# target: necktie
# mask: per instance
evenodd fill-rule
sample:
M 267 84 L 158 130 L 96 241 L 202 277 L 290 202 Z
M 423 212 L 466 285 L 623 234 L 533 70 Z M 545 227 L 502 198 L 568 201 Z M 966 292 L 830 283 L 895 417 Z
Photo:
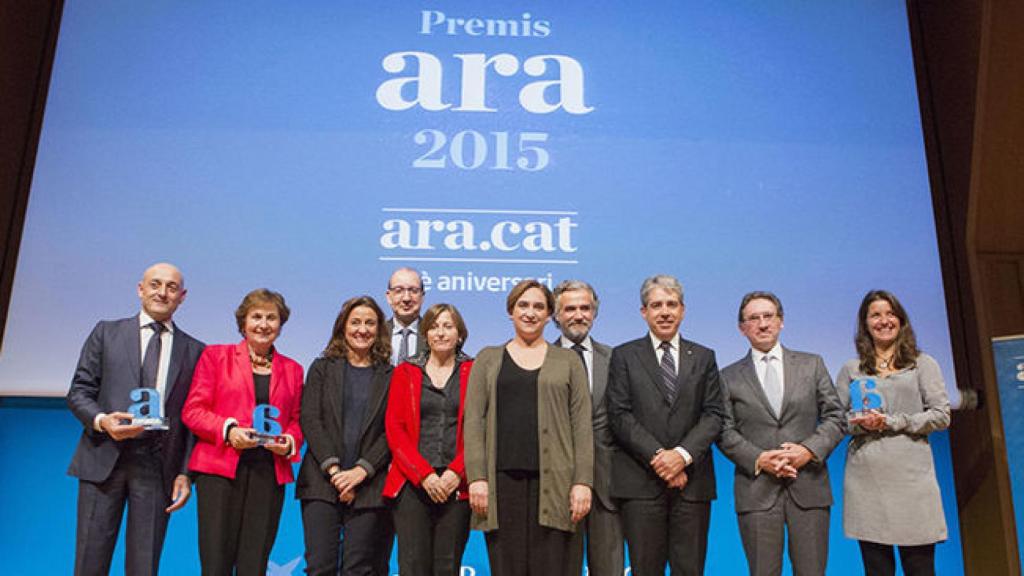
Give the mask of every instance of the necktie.
M 663 353 L 661 359 L 660 366 L 662 373 L 663 382 L 668 392 L 668 397 L 669 403 L 674 403 L 677 393 L 677 386 L 676 367 L 671 352 L 671 343 L 668 341 L 663 341 L 659 346 Z
M 583 345 L 578 343 L 574 343 L 571 349 L 576 352 L 580 359 L 584 367 L 585 371 L 587 371 L 587 364 L 584 353 L 586 349 Z
M 153 333 L 149 340 L 143 359 L 141 377 L 141 387 L 157 388 L 157 377 L 162 346 L 162 340 L 161 335 L 165 328 L 163 324 L 154 321 L 147 325 L 148 328 L 152 329 Z
M 772 356 L 767 355 L 762 358 L 765 363 L 765 372 L 763 385 L 764 391 L 774 412 L 778 417 L 781 413 L 782 399 L 783 393 L 782 386 L 777 369 L 775 367 Z
M 396 358 L 396 365 L 406 360 L 409 356 L 409 336 L 412 330 L 406 327 L 401 329 L 400 328 L 401 339 L 397 357 Z

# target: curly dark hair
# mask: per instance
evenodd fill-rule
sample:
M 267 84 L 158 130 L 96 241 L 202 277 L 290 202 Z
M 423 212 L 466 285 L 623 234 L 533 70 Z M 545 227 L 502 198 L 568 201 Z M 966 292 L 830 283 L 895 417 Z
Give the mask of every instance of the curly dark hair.
M 371 363 L 375 365 L 386 364 L 390 362 L 391 352 L 391 336 L 387 327 L 383 311 L 373 298 L 367 295 L 349 298 L 342 306 L 341 310 L 336 318 L 329 341 L 322 355 L 327 358 L 339 358 L 347 360 L 349 349 L 345 337 L 345 326 L 352 312 L 359 307 L 367 307 L 372 309 L 377 319 L 377 331 L 375 340 L 370 351 Z
M 867 318 L 869 309 L 872 303 L 880 300 L 888 303 L 901 324 L 896 340 L 896 348 L 893 358 L 893 367 L 897 369 L 909 368 L 916 365 L 916 360 L 920 353 L 916 343 L 916 337 L 908 316 L 904 308 L 893 293 L 883 290 L 872 290 L 864 296 L 858 312 L 858 324 L 855 339 L 855 344 L 860 361 L 860 369 L 864 374 L 873 375 L 878 373 L 875 361 L 875 352 L 874 343 L 867 325 Z

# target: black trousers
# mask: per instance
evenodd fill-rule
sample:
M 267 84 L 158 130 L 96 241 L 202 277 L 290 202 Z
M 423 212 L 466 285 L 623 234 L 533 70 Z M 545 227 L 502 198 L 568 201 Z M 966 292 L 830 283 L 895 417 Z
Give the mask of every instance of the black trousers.
M 108 478 L 99 484 L 80 480 L 77 509 L 77 527 L 75 565 L 74 572 L 76 576 L 106 575 L 110 573 L 112 558 L 123 516 L 127 505 L 125 573 L 135 575 L 156 575 L 169 516 L 163 511 L 170 504 L 161 475 L 162 462 L 159 447 L 148 445 L 144 442 L 134 442 L 124 447 L 116 465 Z
M 935 572 L 934 562 L 935 544 L 930 544 L 914 546 L 896 546 L 864 541 L 859 541 L 866 576 L 895 576 L 895 557 L 894 548 L 898 549 L 903 573 L 907 576 L 934 576 Z
M 403 576 L 459 576 L 463 554 L 469 534 L 470 510 L 467 502 L 456 500 L 453 494 L 450 500 L 442 504 L 434 503 L 424 490 L 407 483 L 400 492 L 393 508 L 393 515 L 398 545 L 399 573 Z
M 665 490 L 656 498 L 623 500 L 620 505 L 623 530 L 627 543 L 633 576 L 664 576 L 666 562 L 670 565 L 672 576 L 704 574 L 710 518 L 710 502 L 696 502 L 684 500 L 679 490 Z
M 569 551 L 572 533 L 539 525 L 539 500 L 540 482 L 537 474 L 520 474 L 498 471 L 495 488 L 498 510 L 498 528 L 485 534 L 492 576 L 549 576 L 562 574 Z
M 388 576 L 391 551 L 394 537 L 394 531 L 389 511 L 384 508 L 375 508 L 355 510 L 345 504 L 312 499 L 301 500 L 305 547 L 306 572 L 311 575 L 378 576 Z
M 277 483 L 273 462 L 269 459 L 253 462 L 239 461 L 234 480 L 215 475 L 199 474 L 196 480 L 200 562 L 203 576 L 265 576 L 270 553 L 276 538 L 285 489 Z

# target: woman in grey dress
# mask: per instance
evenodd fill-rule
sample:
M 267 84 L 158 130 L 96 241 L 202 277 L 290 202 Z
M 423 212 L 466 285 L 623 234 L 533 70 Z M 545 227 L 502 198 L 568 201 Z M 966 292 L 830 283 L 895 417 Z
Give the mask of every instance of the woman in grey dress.
M 837 378 L 839 393 L 850 413 L 850 440 L 845 470 L 843 523 L 846 536 L 859 541 L 866 575 L 895 575 L 895 547 L 898 551 L 904 573 L 908 575 L 934 575 L 934 545 L 948 537 L 928 434 L 949 427 L 950 407 L 941 373 L 936 360 L 918 350 L 913 330 L 905 310 L 893 294 L 879 290 L 869 292 L 861 303 L 855 340 L 858 356 L 844 365 Z

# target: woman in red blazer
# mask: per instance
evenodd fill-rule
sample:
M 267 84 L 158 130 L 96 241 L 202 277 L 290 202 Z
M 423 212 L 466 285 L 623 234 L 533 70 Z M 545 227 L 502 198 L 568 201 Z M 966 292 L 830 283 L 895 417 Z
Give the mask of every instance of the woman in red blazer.
M 264 575 L 275 538 L 283 502 L 285 484 L 293 481 L 292 462 L 297 462 L 302 440 L 299 418 L 303 378 L 302 366 L 277 352 L 273 345 L 290 313 L 283 296 L 262 288 L 248 293 L 234 314 L 243 339 L 239 344 L 207 346 L 196 367 L 190 392 L 182 411 L 183 421 L 197 437 L 188 466 L 196 477 L 200 559 L 203 575 Z M 254 428 L 254 412 L 257 405 L 273 406 L 269 414 L 281 427 L 280 435 L 268 443 L 260 442 Z
M 428 309 L 419 325 L 420 335 L 428 344 L 428 352 L 400 364 L 393 373 L 385 419 L 386 436 L 392 455 L 392 464 L 385 482 L 383 496 L 394 500 L 393 513 L 398 541 L 399 572 L 404 576 L 458 576 L 469 531 L 470 512 L 467 501 L 463 451 L 463 405 L 472 359 L 462 353 L 461 348 L 468 335 L 463 319 L 456 308 L 449 304 L 436 304 Z

